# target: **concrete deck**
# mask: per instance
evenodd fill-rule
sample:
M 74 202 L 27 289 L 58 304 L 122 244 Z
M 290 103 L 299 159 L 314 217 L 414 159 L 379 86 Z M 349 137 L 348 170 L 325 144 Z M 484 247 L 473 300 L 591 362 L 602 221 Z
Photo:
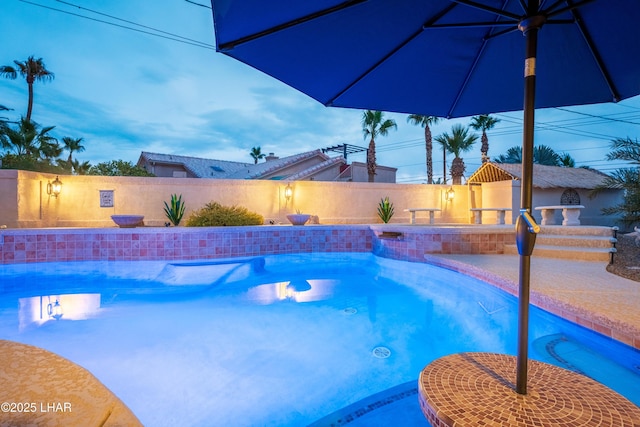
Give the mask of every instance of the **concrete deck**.
M 606 272 L 607 263 L 531 257 L 531 303 L 608 336 L 640 349 L 640 283 Z M 515 255 L 427 255 L 426 259 L 430 262 L 483 279 L 513 294 L 517 294 L 519 279 L 519 257 Z

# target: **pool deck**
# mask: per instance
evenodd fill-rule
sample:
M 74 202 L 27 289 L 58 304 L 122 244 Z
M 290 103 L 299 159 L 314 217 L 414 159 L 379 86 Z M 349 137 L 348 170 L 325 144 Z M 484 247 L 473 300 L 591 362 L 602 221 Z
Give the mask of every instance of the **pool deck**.
M 531 260 L 531 303 L 541 307 L 634 347 L 640 350 L 640 283 L 607 272 L 605 262 L 571 261 L 560 259 L 543 258 L 533 256 Z M 517 292 L 519 280 L 519 257 L 515 255 L 427 255 L 427 261 L 486 280 L 512 293 Z

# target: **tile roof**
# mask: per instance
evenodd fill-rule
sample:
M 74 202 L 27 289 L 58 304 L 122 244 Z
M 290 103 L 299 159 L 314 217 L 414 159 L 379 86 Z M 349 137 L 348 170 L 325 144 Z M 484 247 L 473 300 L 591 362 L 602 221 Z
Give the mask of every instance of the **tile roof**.
M 344 157 L 329 157 L 320 150 L 311 151 L 271 160 L 256 164 L 194 157 L 169 154 L 142 152 L 138 164 L 140 164 L 145 160 L 151 163 L 155 162 L 160 163 L 181 165 L 191 173 L 200 178 L 229 179 L 276 179 L 272 176 L 280 170 L 284 172 L 286 168 L 317 157 L 319 163 L 304 170 L 299 171 L 294 174 L 297 178 L 293 178 L 289 175 L 284 175 L 279 179 L 303 179 L 300 177 L 308 177 L 330 165 L 344 161 Z
M 533 187 L 543 189 L 560 188 L 592 189 L 601 184 L 607 175 L 597 170 L 584 168 L 573 168 L 533 164 Z M 522 169 L 521 164 L 513 164 L 486 162 L 468 178 L 467 183 L 473 183 L 490 182 L 515 179 L 520 181 L 522 177 Z

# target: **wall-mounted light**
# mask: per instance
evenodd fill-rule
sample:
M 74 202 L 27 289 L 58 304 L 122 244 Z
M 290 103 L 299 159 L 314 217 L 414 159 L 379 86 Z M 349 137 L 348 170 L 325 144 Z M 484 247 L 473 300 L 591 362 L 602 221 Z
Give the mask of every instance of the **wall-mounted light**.
M 62 182 L 60 181 L 58 176 L 56 176 L 56 179 L 52 182 L 48 182 L 47 185 L 47 194 L 50 196 L 56 197 L 57 198 L 61 191 L 62 186 Z
M 63 315 L 63 311 L 58 299 L 56 299 L 54 303 L 49 303 L 47 307 L 47 312 L 49 316 L 57 320 L 59 320 Z
M 291 199 L 293 191 L 291 186 L 290 185 L 288 183 L 284 190 L 284 196 L 287 201 L 288 201 Z
M 447 201 L 451 201 L 453 200 L 455 196 L 455 192 L 451 186 L 445 193 L 445 200 Z

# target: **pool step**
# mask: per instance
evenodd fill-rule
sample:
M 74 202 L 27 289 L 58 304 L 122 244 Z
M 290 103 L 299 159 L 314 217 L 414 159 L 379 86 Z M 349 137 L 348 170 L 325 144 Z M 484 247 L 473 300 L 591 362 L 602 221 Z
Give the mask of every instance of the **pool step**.
M 541 231 L 537 236 L 533 256 L 588 261 L 609 261 L 611 252 L 615 251 L 614 247 L 616 240 L 613 236 L 613 230 L 609 227 L 583 226 L 572 227 L 556 226 L 541 227 Z M 518 254 L 516 244 L 504 245 L 504 254 Z

